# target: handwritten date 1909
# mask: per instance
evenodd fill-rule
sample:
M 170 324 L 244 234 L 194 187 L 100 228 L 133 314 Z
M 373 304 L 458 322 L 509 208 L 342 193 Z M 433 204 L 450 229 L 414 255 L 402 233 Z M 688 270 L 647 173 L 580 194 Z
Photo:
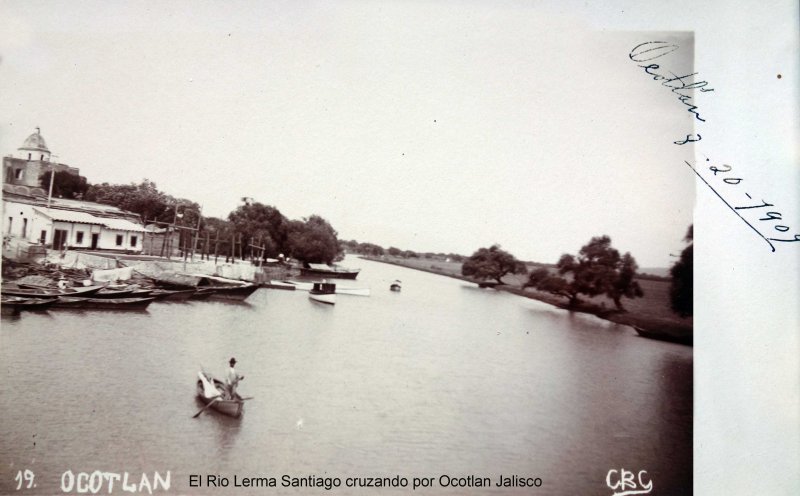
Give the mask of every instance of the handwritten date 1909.
M 800 242 L 800 234 L 796 234 L 790 238 L 770 237 L 778 235 L 772 234 L 765 235 L 759 228 L 767 227 L 779 233 L 786 233 L 791 230 L 789 226 L 777 223 L 782 220 L 782 212 L 766 209 L 776 206 L 762 199 L 760 204 L 753 201 L 753 196 L 746 192 L 742 194 L 748 198 L 742 201 L 742 205 L 734 206 L 713 186 L 703 176 L 695 165 L 687 161 L 686 163 L 695 173 L 723 202 L 729 208 L 759 236 L 769 245 L 772 251 L 777 251 L 773 242 L 782 243 Z M 707 168 L 715 179 L 721 179 L 724 186 L 738 186 L 745 180 L 740 177 L 729 175 L 734 169 L 729 165 L 724 164 L 720 166 L 712 165 Z M 707 157 L 706 162 L 711 162 Z

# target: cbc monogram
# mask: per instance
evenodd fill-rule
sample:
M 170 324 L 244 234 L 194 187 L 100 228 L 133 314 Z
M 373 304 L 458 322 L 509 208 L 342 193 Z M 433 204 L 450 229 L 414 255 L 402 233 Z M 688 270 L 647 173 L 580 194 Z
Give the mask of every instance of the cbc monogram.
M 648 478 L 646 470 L 642 470 L 637 473 L 620 468 L 622 469 L 611 469 L 606 476 L 606 482 L 608 487 L 615 491 L 611 496 L 626 496 L 644 494 L 650 493 L 653 487 L 652 481 Z

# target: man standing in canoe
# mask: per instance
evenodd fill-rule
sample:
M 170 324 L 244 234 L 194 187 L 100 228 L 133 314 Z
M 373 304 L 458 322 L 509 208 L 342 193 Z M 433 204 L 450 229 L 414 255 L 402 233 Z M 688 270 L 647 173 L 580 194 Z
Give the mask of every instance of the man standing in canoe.
M 229 399 L 235 398 L 236 391 L 239 381 L 243 380 L 245 376 L 239 376 L 236 371 L 234 367 L 236 363 L 236 359 L 232 357 L 229 362 L 230 367 L 225 378 L 225 383 L 227 387 L 228 391 Z

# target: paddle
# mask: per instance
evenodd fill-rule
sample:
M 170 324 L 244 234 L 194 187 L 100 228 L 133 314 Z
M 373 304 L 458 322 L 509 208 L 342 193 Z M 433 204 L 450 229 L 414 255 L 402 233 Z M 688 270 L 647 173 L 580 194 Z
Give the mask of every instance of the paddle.
M 223 397 L 220 396 L 216 397 L 212 400 L 192 417 L 192 418 L 196 418 L 203 412 L 214 404 L 218 401 L 222 399 L 222 398 Z

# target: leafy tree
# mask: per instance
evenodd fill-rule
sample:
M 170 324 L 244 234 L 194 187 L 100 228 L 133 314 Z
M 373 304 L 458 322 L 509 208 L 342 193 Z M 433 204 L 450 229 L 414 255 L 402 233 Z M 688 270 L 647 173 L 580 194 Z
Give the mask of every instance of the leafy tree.
M 52 195 L 56 197 L 71 199 L 82 199 L 89 188 L 86 178 L 66 171 L 58 171 L 54 174 Z M 40 185 L 45 191 L 49 191 L 51 177 L 52 171 L 46 171 L 39 176 L 39 181 Z
M 285 249 L 289 225 L 287 220 L 277 208 L 257 202 L 243 204 L 229 214 L 228 219 L 233 225 L 236 233 L 242 235 L 243 246 L 256 245 L 265 247 L 264 257 L 276 256 Z
M 290 256 L 306 263 L 325 263 L 329 264 L 342 257 L 343 252 L 337 238 L 338 233 L 333 228 L 323 217 L 313 215 L 301 221 L 290 221 L 288 225 L 287 250 Z
M 526 268 L 524 264 L 516 259 L 513 255 L 501 249 L 499 245 L 495 244 L 488 248 L 481 248 L 475 252 L 462 264 L 462 275 L 482 280 L 489 279 L 495 279 L 499 284 L 503 284 L 502 277 L 509 274 L 526 273 Z
M 644 296 L 644 292 L 639 284 L 635 279 L 638 266 L 635 260 L 629 252 L 625 252 L 616 268 L 616 276 L 612 281 L 606 293 L 614 302 L 618 310 L 625 311 L 621 299 L 624 297 L 631 299 Z
M 356 248 L 357 253 L 373 256 L 384 256 L 385 250 L 381 246 L 370 243 L 359 243 L 357 250 Z
M 456 262 L 463 262 L 466 258 L 467 257 L 458 254 L 452 253 L 451 253 L 446 256 L 446 258 L 450 258 L 451 261 Z
M 146 222 L 156 221 L 169 223 L 176 222 L 177 226 L 197 227 L 201 211 L 199 204 L 190 200 L 175 198 L 158 190 L 156 184 L 145 178 L 141 183 L 119 184 L 104 183 L 91 185 L 84 196 L 85 200 L 114 206 L 121 209 L 139 214 L 142 220 Z
M 684 317 L 692 316 L 693 310 L 693 224 L 689 228 L 684 240 L 690 243 L 682 252 L 678 261 L 671 267 L 670 272 L 672 279 L 670 291 L 671 308 L 678 314 Z
M 634 298 L 643 296 L 643 291 L 635 279 L 638 266 L 629 252 L 621 257 L 617 250 L 611 247 L 611 241 L 608 236 L 592 237 L 589 243 L 583 246 L 576 257 L 570 254 L 563 254 L 556 266 L 558 275 L 553 275 L 545 268 L 538 269 L 531 274 L 525 287 L 530 287 L 568 298 L 570 307 L 577 305 L 581 294 L 591 297 L 604 294 L 613 300 L 618 309 L 624 311 L 622 297 Z
M 396 257 L 398 257 L 402 255 L 403 251 L 397 248 L 392 246 L 393 247 L 389 247 L 387 251 L 389 255 Z
M 567 280 L 562 277 L 552 275 L 548 269 L 541 267 L 530 273 L 528 281 L 523 287 L 533 287 L 541 291 L 544 291 L 559 296 L 565 297 L 571 299 L 577 299 L 577 294 Z

